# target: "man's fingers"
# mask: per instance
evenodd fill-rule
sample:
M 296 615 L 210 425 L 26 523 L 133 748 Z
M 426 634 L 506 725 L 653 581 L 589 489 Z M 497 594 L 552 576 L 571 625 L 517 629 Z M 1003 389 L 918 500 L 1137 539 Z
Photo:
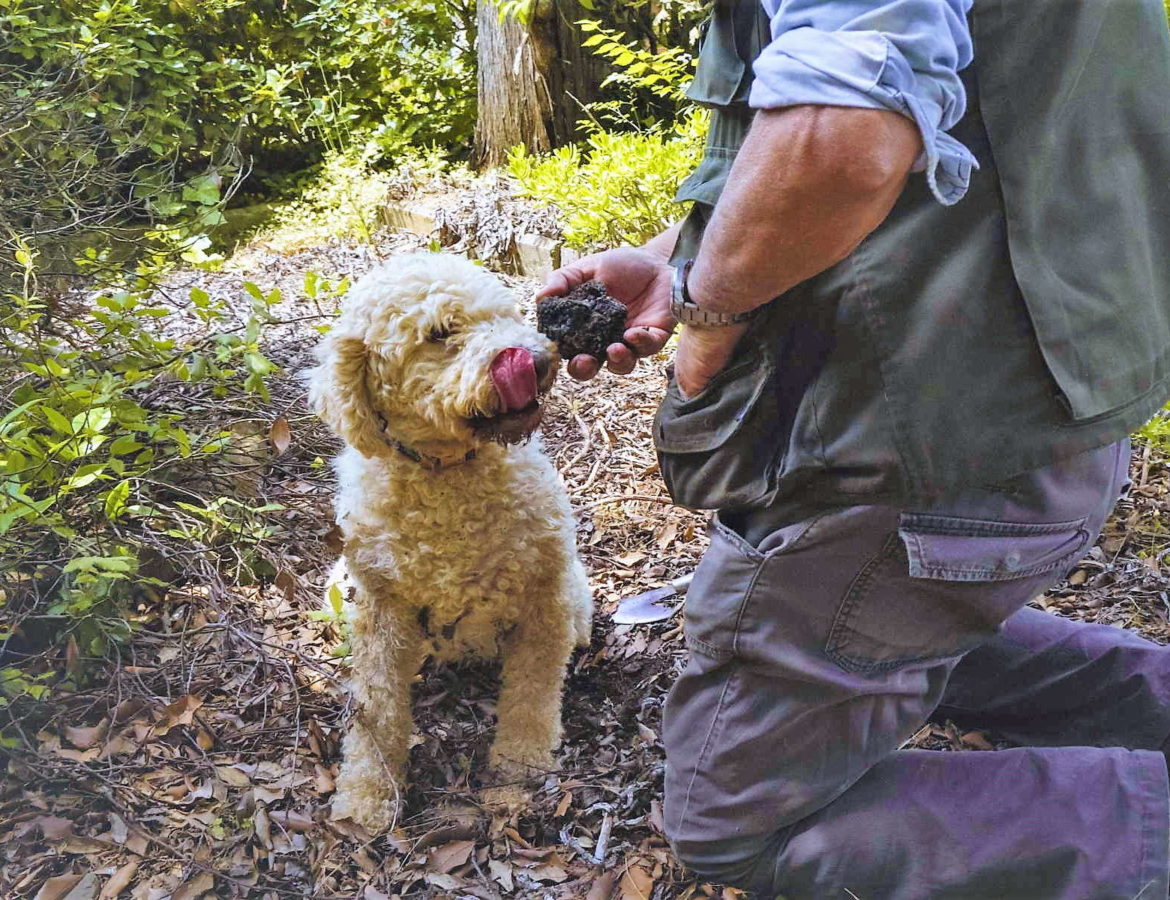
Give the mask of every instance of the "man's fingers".
M 586 269 L 580 264 L 586 260 L 582 260 L 575 263 L 564 266 L 554 271 L 548 275 L 543 286 L 539 290 L 535 296 L 536 303 L 552 296 L 562 296 L 568 293 L 574 288 L 594 278 L 595 274 L 592 267 Z
M 606 351 L 607 359 L 607 366 L 611 372 L 620 375 L 630 374 L 635 368 L 637 358 L 626 344 L 616 343 L 608 346 Z
M 670 336 L 670 332 L 663 329 L 651 326 L 639 326 L 625 330 L 624 339 L 631 346 L 638 357 L 652 356 L 661 350 Z
M 582 381 L 588 381 L 597 375 L 600 369 L 599 361 L 594 357 L 581 353 L 570 360 L 566 368 L 572 378 Z

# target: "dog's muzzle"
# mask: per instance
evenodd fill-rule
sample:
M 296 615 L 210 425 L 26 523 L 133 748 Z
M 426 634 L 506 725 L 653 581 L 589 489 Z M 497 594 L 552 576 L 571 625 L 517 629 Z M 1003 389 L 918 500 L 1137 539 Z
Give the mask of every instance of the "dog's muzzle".
M 490 365 L 489 374 L 498 399 L 498 411 L 496 415 L 475 420 L 474 425 L 476 431 L 491 439 L 509 443 L 515 443 L 526 439 L 539 425 L 542 415 L 539 396 L 550 388 L 555 376 L 555 358 L 549 353 L 511 346 L 499 352 Z

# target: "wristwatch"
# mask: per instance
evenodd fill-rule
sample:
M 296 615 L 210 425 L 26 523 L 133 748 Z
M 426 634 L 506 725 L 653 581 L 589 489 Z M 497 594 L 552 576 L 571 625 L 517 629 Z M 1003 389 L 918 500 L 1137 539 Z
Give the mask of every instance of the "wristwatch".
M 687 286 L 687 279 L 694 260 L 686 259 L 674 265 L 670 309 L 672 315 L 680 324 L 710 326 L 729 326 L 749 321 L 756 315 L 757 310 L 737 313 L 721 313 L 703 309 L 690 298 Z

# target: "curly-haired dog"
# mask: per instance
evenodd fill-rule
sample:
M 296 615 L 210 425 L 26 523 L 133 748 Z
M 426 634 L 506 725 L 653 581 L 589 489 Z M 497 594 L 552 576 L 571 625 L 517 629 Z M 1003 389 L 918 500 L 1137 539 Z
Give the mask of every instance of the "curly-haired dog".
M 411 729 L 410 684 L 426 655 L 448 658 L 469 654 L 503 657 L 497 733 L 489 757 L 493 780 L 504 782 L 550 768 L 560 735 L 561 689 L 572 647 L 588 643 L 592 602 L 585 572 L 576 552 L 572 513 L 561 482 L 537 440 L 527 440 L 541 419 L 540 396 L 553 383 L 559 362 L 553 344 L 522 321 L 512 297 L 496 278 L 463 258 L 440 254 L 413 254 L 385 263 L 356 282 L 318 353 L 319 366 L 309 373 L 311 402 L 327 424 L 349 444 L 335 462 L 340 481 L 335 513 L 344 538 L 344 577 L 352 587 L 352 667 L 357 716 L 345 739 L 333 815 L 350 817 L 376 831 L 396 820 Z

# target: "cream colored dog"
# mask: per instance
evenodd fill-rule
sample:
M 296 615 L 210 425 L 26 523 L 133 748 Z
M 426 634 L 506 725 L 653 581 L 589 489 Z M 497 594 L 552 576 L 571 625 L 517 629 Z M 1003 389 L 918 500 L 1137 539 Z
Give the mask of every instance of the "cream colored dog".
M 562 484 L 532 433 L 540 421 L 540 396 L 553 382 L 559 361 L 552 343 L 522 321 L 512 297 L 495 277 L 464 259 L 442 254 L 413 254 L 388 261 L 356 282 L 318 353 L 319 366 L 310 372 L 310 400 L 323 419 L 348 445 L 335 462 L 340 484 L 335 509 L 344 540 L 343 570 L 334 574 L 351 588 L 353 686 L 357 716 L 346 736 L 333 813 L 380 832 L 398 818 L 411 727 L 410 684 L 426 656 L 502 655 L 503 665 L 497 733 L 488 759 L 497 785 L 550 769 L 560 734 L 560 701 L 566 663 L 575 644 L 588 644 L 592 602 L 585 572 L 576 552 L 573 518 Z

